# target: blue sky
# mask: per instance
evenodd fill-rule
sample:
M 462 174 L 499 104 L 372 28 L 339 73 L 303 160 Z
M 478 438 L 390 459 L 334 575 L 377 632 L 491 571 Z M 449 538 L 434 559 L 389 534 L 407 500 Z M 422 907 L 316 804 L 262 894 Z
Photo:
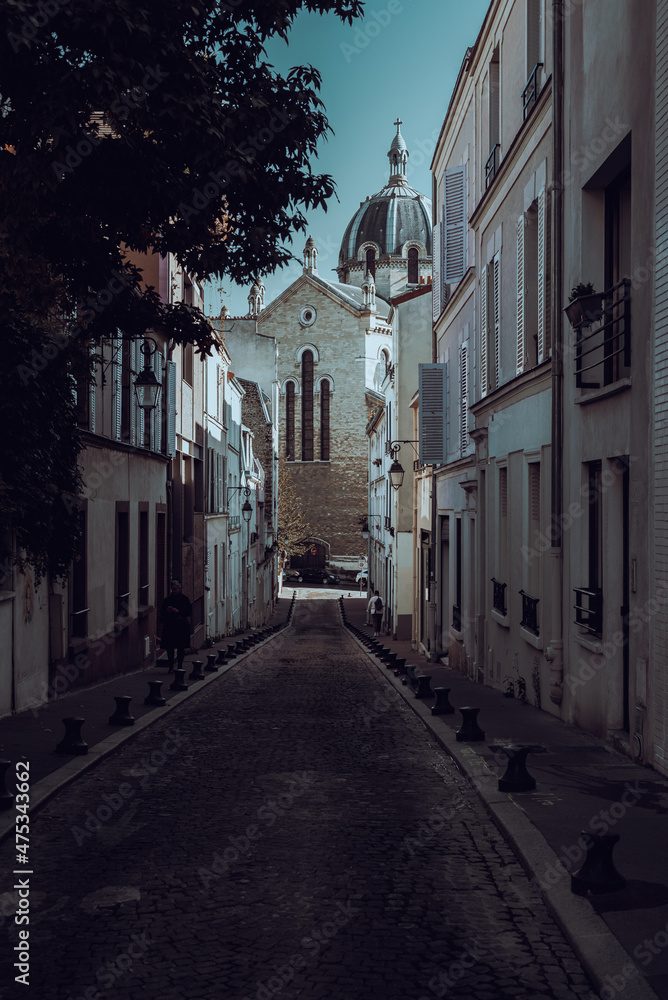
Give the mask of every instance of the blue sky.
M 277 40 L 268 45 L 268 59 L 282 73 L 293 65 L 311 63 L 322 75 L 321 97 L 334 134 L 321 144 L 313 170 L 333 175 L 339 200 L 331 199 L 327 213 L 320 209 L 307 213 L 309 229 L 319 249 L 318 268 L 321 275 L 334 279 L 339 247 L 346 226 L 360 202 L 383 187 L 390 173 L 387 152 L 396 129 L 393 124 L 398 115 L 403 121 L 402 131 L 409 150 L 408 183 L 431 198 L 430 162 L 433 150 L 466 48 L 475 42 L 490 0 L 366 0 L 364 18 L 347 27 L 332 15 L 300 14 L 289 37 L 289 45 Z M 223 299 L 214 285 L 206 287 L 205 308 L 209 315 L 218 315 L 223 301 L 234 315 L 246 314 L 248 288 L 239 288 L 229 281 L 223 281 Z M 268 303 L 302 273 L 301 263 L 295 263 L 265 278 Z M 297 234 L 290 249 L 300 260 L 306 235 Z

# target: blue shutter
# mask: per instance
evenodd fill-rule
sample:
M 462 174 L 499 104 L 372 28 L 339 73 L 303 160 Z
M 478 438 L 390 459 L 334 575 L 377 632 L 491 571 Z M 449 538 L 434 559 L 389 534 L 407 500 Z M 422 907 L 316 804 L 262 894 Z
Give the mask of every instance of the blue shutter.
M 444 237 L 445 245 L 443 267 L 445 284 L 456 283 L 460 281 L 466 271 L 466 232 L 467 228 L 466 211 L 466 166 L 462 165 L 446 171 L 444 183 Z
M 433 320 L 437 321 L 440 315 L 441 309 L 441 225 L 437 223 L 433 226 L 432 239 L 432 292 Z
M 446 365 L 441 363 L 435 364 L 419 364 L 419 461 L 424 464 L 438 464 L 446 461 L 446 443 L 445 439 L 446 423 Z

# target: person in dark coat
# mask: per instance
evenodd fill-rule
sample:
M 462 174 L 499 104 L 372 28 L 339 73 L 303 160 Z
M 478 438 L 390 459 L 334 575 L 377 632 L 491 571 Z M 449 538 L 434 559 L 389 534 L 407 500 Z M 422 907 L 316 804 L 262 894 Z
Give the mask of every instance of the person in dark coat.
M 176 648 L 178 669 L 182 667 L 185 649 L 190 646 L 191 627 L 190 620 L 192 612 L 191 602 L 181 591 L 180 581 L 174 580 L 171 583 L 171 594 L 164 599 L 162 603 L 159 620 L 162 626 L 161 639 L 161 645 L 167 652 L 168 669 L 171 673 L 174 668 L 174 652 Z

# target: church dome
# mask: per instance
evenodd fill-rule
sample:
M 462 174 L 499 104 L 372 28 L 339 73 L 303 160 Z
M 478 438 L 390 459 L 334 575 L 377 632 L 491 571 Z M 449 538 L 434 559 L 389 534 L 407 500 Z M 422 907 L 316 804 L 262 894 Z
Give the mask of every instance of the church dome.
M 388 154 L 390 161 L 390 177 L 385 187 L 362 203 L 345 230 L 339 257 L 339 266 L 362 259 L 364 255 L 361 250 L 371 244 L 378 248 L 378 260 L 388 256 L 401 257 L 406 244 L 416 243 L 425 248 L 427 258 L 431 256 L 431 201 L 408 184 L 405 172 L 406 163 L 409 155 L 405 141 L 400 131 L 401 121 L 395 122 L 397 129 Z

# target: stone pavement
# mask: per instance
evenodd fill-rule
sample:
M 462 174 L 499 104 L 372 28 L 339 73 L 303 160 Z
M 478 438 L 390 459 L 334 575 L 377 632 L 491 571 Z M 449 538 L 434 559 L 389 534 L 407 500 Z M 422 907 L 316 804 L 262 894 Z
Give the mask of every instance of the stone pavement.
M 39 808 L 31 823 L 29 867 L 15 876 L 31 893 L 24 905 L 8 877 L 0 906 L 5 919 L 0 948 L 3 997 L 33 996 L 43 1000 L 137 1000 L 269 1000 L 425 1000 L 446 996 L 464 1000 L 576 1000 L 590 995 L 588 980 L 541 898 L 458 767 L 341 625 L 335 601 L 297 601 L 293 624 L 119 748 Z M 29 949 L 18 945 L 13 914 L 30 908 Z M 28 951 L 28 987 L 12 983 L 12 960 Z M 11 872 L 15 856 L 11 838 L 0 844 L 2 871 Z
M 59 794 L 35 813 L 31 835 L 35 961 L 29 994 L 44 1000 L 114 997 L 202 998 L 389 998 L 455 997 L 488 1000 L 503 997 L 666 997 L 665 795 L 668 783 L 549 716 L 409 654 L 409 658 L 452 689 L 452 703 L 480 705 L 485 744 L 455 744 L 455 718 L 432 717 L 428 708 L 340 628 L 336 605 L 322 592 L 300 591 L 295 625 L 247 654 L 244 660 L 114 735 L 107 752 L 129 741 L 104 761 L 89 733 L 107 735 L 113 697 L 137 680 L 145 692 L 147 672 L 68 697 L 79 699 L 73 712 L 60 700 L 28 719 L 0 720 L 3 755 L 32 762 L 33 795 Z M 614 858 L 628 888 L 594 901 L 612 936 L 587 900 L 570 895 L 569 879 L 548 844 L 574 869 L 580 832 L 597 819 L 623 835 Z M 528 761 L 539 784 L 536 792 L 510 796 L 495 792 L 498 764 L 486 744 L 504 741 L 542 743 L 549 751 Z M 61 734 L 60 717 L 85 709 L 98 728 L 84 732 L 92 751 L 65 764 L 52 751 Z M 593 977 L 594 993 L 542 902 L 543 895 Z M 0 888 L 0 919 L 12 940 L 17 896 Z M 479 797 L 524 862 L 530 877 L 521 870 L 479 804 Z M 366 600 L 345 599 L 348 616 L 362 622 Z M 13 861 L 7 840 L 1 849 L 7 872 Z M 616 939 L 635 957 L 635 973 Z M 641 793 L 630 804 L 626 783 Z M 43 972 L 44 953 L 56 964 Z

